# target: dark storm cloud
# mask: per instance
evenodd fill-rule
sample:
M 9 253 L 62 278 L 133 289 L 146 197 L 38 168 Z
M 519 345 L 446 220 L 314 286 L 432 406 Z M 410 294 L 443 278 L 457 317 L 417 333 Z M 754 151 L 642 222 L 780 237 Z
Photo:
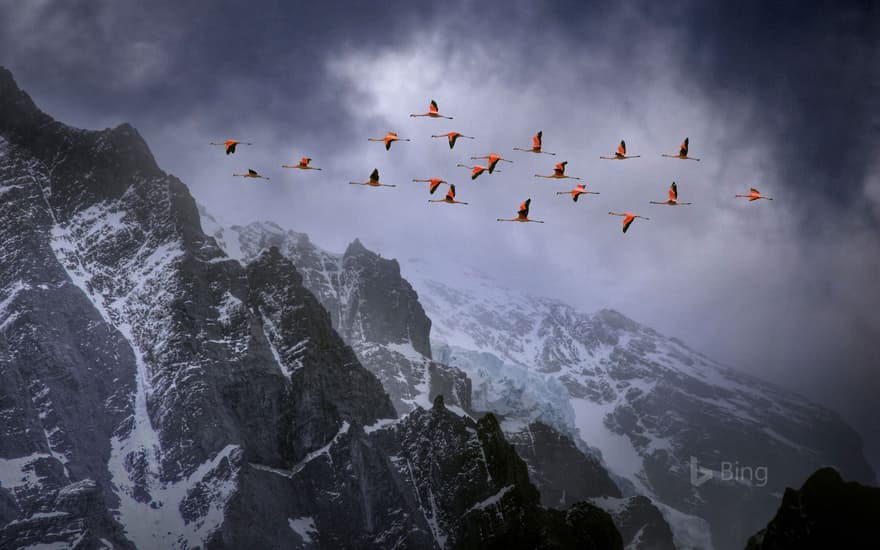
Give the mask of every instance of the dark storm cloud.
M 815 215 L 829 203 L 844 208 L 856 206 L 861 201 L 862 185 L 878 150 L 877 103 L 880 32 L 880 3 L 865 2 L 783 2 L 739 3 L 694 2 L 690 7 L 693 11 L 682 26 L 688 51 L 682 53 L 682 62 L 693 68 L 692 75 L 701 92 L 722 102 L 736 96 L 752 96 L 759 118 L 772 122 L 769 154 L 776 159 L 781 183 L 799 193 L 798 200 L 806 201 L 804 214 Z M 859 215 L 871 214 L 863 208 L 857 208 Z

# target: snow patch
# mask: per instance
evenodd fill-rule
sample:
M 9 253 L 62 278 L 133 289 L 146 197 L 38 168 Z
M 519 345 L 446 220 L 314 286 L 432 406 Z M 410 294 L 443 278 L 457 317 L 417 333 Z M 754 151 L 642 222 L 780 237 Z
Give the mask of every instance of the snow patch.
M 465 512 L 465 515 L 475 510 L 484 510 L 489 507 L 497 506 L 505 494 L 514 488 L 514 485 L 507 485 L 500 490 L 495 494 L 474 505 Z
M 302 540 L 306 544 L 313 544 L 313 540 L 312 535 L 317 535 L 318 531 L 315 526 L 314 518 L 310 516 L 303 516 L 305 517 L 289 518 L 288 522 L 290 529 L 296 533 Z
M 656 500 L 652 499 L 673 532 L 673 540 L 675 547 L 679 550 L 712 550 L 713 546 L 711 536 L 710 526 L 706 520 L 696 516 L 686 514 Z
M 8 489 L 14 489 L 20 487 L 35 487 L 40 485 L 39 478 L 34 471 L 32 463 L 41 458 L 51 458 L 52 454 L 36 453 L 28 456 L 10 459 L 0 459 L 0 487 Z

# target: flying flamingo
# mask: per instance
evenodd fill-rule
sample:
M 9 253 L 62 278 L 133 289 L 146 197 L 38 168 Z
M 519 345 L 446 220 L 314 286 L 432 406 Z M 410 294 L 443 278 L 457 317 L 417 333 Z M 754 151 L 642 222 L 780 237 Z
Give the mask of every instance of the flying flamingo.
M 249 178 L 263 179 L 270 180 L 270 178 L 262 176 L 252 169 L 248 169 L 247 173 L 241 174 L 232 174 L 235 176 Z
M 656 201 L 650 201 L 650 204 L 654 204 L 674 206 L 683 205 L 691 205 L 692 203 L 688 202 L 686 203 L 678 201 L 678 192 L 676 183 L 673 181 L 668 191 L 668 200 L 660 202 Z
M 410 141 L 410 139 L 403 138 L 399 138 L 396 132 L 389 131 L 387 135 L 383 138 L 368 138 L 368 141 L 380 142 L 384 142 L 386 150 L 390 150 L 391 144 L 396 141 Z
M 457 167 L 463 167 L 471 169 L 472 171 L 471 179 L 474 180 L 478 177 L 484 172 L 489 170 L 485 167 L 480 165 L 470 166 L 462 164 L 457 164 Z M 496 171 L 501 172 L 501 169 Z
M 680 147 L 680 151 L 677 155 L 673 155 L 661 154 L 662 157 L 682 159 L 685 160 L 691 160 L 700 161 L 700 158 L 688 157 L 689 139 L 687 136 L 682 143 Z
M 547 152 L 542 150 L 542 131 L 538 131 L 533 138 L 533 146 L 527 149 L 515 147 L 514 150 L 534 153 L 543 154 L 555 155 L 555 153 Z
M 469 157 L 473 160 L 482 159 L 488 159 L 488 171 L 491 175 L 494 171 L 498 162 L 503 161 L 513 163 L 513 161 L 504 158 L 494 153 L 488 155 Z
M 467 205 L 468 203 L 455 200 L 455 186 L 453 183 L 449 188 L 449 189 L 444 199 L 438 199 L 428 200 L 428 202 L 433 203 L 460 204 Z
M 351 181 L 350 184 L 355 185 L 362 185 L 376 187 L 386 186 L 389 187 L 395 187 L 397 185 L 380 183 L 379 178 L 379 174 L 378 169 L 374 169 L 371 174 L 369 180 L 365 182 L 357 182 Z
M 574 177 L 565 175 L 565 169 L 568 161 L 563 161 L 555 165 L 554 172 L 552 175 L 543 175 L 535 174 L 535 177 L 538 177 L 552 179 L 571 179 L 580 180 L 580 177 Z
M 634 219 L 639 218 L 647 220 L 651 219 L 631 213 L 627 212 L 622 213 L 608 212 L 609 215 L 621 216 L 624 217 L 622 230 L 625 234 Z
M 737 194 L 736 197 L 741 197 L 748 198 L 750 202 L 760 199 L 774 200 L 772 198 L 762 195 L 758 190 L 754 188 L 750 188 L 750 193 L 747 195 L 741 194 Z
M 432 99 L 429 106 L 429 110 L 427 113 L 419 114 L 411 114 L 410 117 L 422 117 L 441 118 L 452 119 L 453 117 L 443 115 L 438 112 L 438 106 L 435 100 Z
M 468 136 L 463 135 L 458 132 L 453 131 L 446 134 L 432 135 L 431 138 L 438 138 L 447 137 L 450 149 L 453 149 L 458 138 L 476 139 L 474 137 Z
M 626 156 L 626 145 L 624 140 L 621 141 L 616 152 L 615 152 L 613 157 L 606 157 L 600 156 L 600 159 L 611 160 L 623 160 L 633 158 L 637 158 L 641 156 L 639 155 Z
M 253 144 L 249 142 L 243 142 L 236 140 L 229 139 L 224 142 L 210 142 L 211 146 L 221 145 L 225 146 L 225 151 L 227 155 L 235 153 L 236 147 L 238 144 L 251 146 Z
M 557 192 L 557 195 L 571 195 L 573 201 L 577 202 L 580 195 L 587 194 L 601 194 L 597 192 L 586 191 L 585 184 L 578 184 L 575 189 L 569 191 Z
M 525 222 L 544 223 L 544 221 L 538 220 L 529 219 L 528 216 L 530 205 L 531 200 L 532 199 L 528 198 L 521 204 L 517 213 L 517 217 L 510 219 L 503 219 L 499 218 L 495 221 L 504 222 Z
M 302 157 L 297 165 L 293 165 L 283 164 L 281 168 L 290 168 L 304 170 L 321 170 L 323 169 L 314 167 L 309 164 L 312 159 L 307 157 Z
M 412 182 L 425 182 L 430 183 L 429 189 L 429 193 L 433 194 L 439 186 L 443 183 L 448 183 L 447 181 L 439 178 L 431 178 L 429 179 L 413 179 Z

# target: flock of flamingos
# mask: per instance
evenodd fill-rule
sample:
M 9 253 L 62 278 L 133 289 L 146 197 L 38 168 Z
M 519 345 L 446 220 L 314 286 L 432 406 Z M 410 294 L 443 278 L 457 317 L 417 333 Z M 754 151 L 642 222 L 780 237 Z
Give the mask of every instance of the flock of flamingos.
M 456 166 L 471 169 L 471 179 L 474 180 L 486 171 L 490 174 L 502 171 L 495 168 L 500 161 L 511 163 L 514 162 L 492 153 L 487 155 L 469 157 L 473 160 L 486 159 L 486 166 L 478 164 L 472 166 L 461 164 Z M 461 204 L 469 204 L 456 200 L 455 185 L 439 178 L 413 179 L 413 182 L 429 183 L 429 193 L 433 195 L 442 183 L 450 186 L 444 199 L 428 200 L 432 203 Z M 529 197 L 520 205 L 515 218 L 497 218 L 498 222 L 522 222 L 545 223 L 528 217 L 531 201 Z M 664 201 L 650 201 L 650 204 L 677 206 L 691 205 L 691 202 L 679 202 L 677 184 L 673 181 L 668 191 L 668 199 Z M 542 131 L 538 131 L 532 138 L 532 146 L 528 148 L 515 147 L 514 150 L 537 154 L 556 155 L 542 149 Z M 535 177 L 554 179 L 581 179 L 565 174 L 567 160 L 556 164 L 553 173 L 548 175 L 535 174 Z M 381 183 L 378 169 L 374 169 L 366 182 L 348 182 L 353 185 L 361 185 L 375 187 L 396 187 L 396 185 Z M 700 159 L 688 156 L 689 138 L 685 137 L 677 154 L 663 154 L 662 157 L 686 160 L 700 161 Z M 410 141 L 410 139 L 398 137 L 396 132 L 389 131 L 384 138 L 368 138 L 368 141 L 384 143 L 385 149 L 390 150 L 393 143 L 399 141 Z M 636 218 L 651 219 L 631 212 L 608 212 L 608 214 L 623 217 L 622 231 L 625 233 Z M 605 160 L 626 160 L 640 157 L 640 155 L 627 155 L 625 140 L 622 140 L 613 156 L 599 158 Z M 581 195 L 600 194 L 586 189 L 584 184 L 577 184 L 575 188 L 568 191 L 557 192 L 557 195 L 570 195 L 575 203 Z M 230 139 L 223 142 L 210 142 L 210 145 L 223 145 L 227 155 L 234 154 L 238 145 L 252 145 L 252 143 Z M 459 139 L 475 139 L 457 132 L 453 131 L 445 134 L 432 135 L 431 138 L 446 138 L 451 150 Z M 450 119 L 454 118 L 439 113 L 437 101 L 431 100 L 428 112 L 409 116 Z M 303 157 L 297 165 L 282 164 L 282 168 L 288 168 L 304 170 L 322 170 L 310 165 L 311 158 Z M 750 188 L 749 194 L 738 194 L 734 196 L 746 198 L 751 202 L 761 199 L 774 200 L 770 197 L 764 196 L 756 188 Z M 246 173 L 233 175 L 247 178 L 270 179 L 250 168 Z

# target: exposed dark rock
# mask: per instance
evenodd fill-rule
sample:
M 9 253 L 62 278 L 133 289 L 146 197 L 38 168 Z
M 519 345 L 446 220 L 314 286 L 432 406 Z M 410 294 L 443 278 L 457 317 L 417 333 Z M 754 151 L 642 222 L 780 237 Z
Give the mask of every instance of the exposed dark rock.
M 835 469 L 827 467 L 818 470 L 808 478 L 800 489 L 786 488 L 782 503 L 774 517 L 765 528 L 750 538 L 746 546 L 746 550 L 803 550 L 836 548 L 857 550 L 877 548 L 877 522 L 880 517 L 880 488 L 844 481 Z

